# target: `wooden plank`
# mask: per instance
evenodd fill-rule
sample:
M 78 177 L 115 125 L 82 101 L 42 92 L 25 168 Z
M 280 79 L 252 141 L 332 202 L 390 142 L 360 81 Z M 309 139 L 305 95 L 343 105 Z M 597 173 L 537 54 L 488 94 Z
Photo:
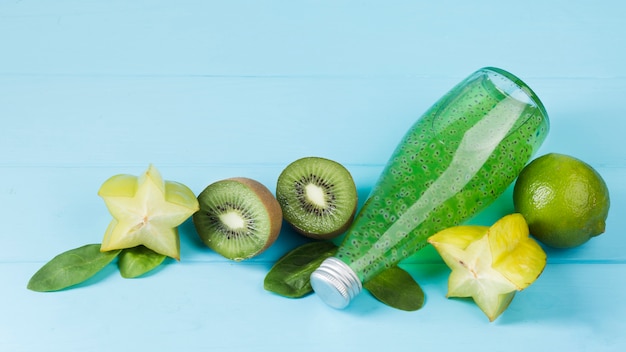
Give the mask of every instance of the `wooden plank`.
M 0 234 L 0 263 L 23 262 L 37 262 L 41 264 L 63 251 L 89 243 L 99 243 L 111 218 L 102 200 L 96 195 L 100 185 L 110 176 L 121 173 L 138 174 L 146 170 L 148 163 L 108 166 L 8 167 L 0 168 L 0 195 L 3 199 L 1 215 L 5 229 Z M 626 260 L 621 229 L 626 228 L 626 219 L 620 214 L 626 205 L 626 187 L 622 181 L 626 172 L 625 168 L 599 168 L 609 186 L 612 198 L 612 206 L 607 223 L 606 233 L 577 248 L 566 250 L 547 249 L 550 261 L 555 263 L 622 262 Z M 276 164 L 191 166 L 186 167 L 156 164 L 165 179 L 182 182 L 198 195 L 208 184 L 224 178 L 242 176 L 256 179 L 274 192 L 277 179 L 284 166 Z M 187 222 L 180 228 L 182 261 L 223 261 L 220 257 L 201 244 L 191 222 Z M 305 242 L 303 238 L 285 225 L 277 242 L 264 254 L 251 260 L 272 263 L 292 248 Z M 357 184 L 361 205 L 365 200 L 383 168 L 379 166 L 357 165 L 347 164 Z M 490 225 L 504 215 L 514 212 L 511 188 L 492 205 L 469 222 L 482 225 Z M 430 249 L 411 258 L 408 262 L 425 263 L 440 262 L 439 256 Z
M 625 289 L 623 280 L 606 280 L 626 276 L 626 266 L 622 264 L 550 265 L 535 284 L 517 294 L 509 309 L 494 323 L 489 323 L 477 306 L 469 301 L 445 298 L 448 269 L 443 265 L 413 265 L 405 267 L 422 285 L 427 297 L 426 306 L 417 312 L 403 312 L 386 307 L 364 292 L 346 310 L 340 311 L 327 307 L 314 295 L 299 299 L 288 299 L 263 291 L 262 280 L 269 267 L 265 263 L 236 264 L 212 263 L 175 263 L 144 279 L 123 279 L 111 269 L 84 286 L 69 291 L 45 294 L 26 291 L 24 279 L 38 266 L 34 263 L 0 264 L 0 275 L 5 279 L 4 300 L 15 303 L 3 307 L 3 315 L 12 319 L 0 319 L 0 349 L 17 352 L 38 350 L 41 346 L 54 346 L 63 350 L 159 349 L 216 350 L 233 351 L 254 349 L 259 351 L 282 350 L 315 350 L 340 348 L 366 350 L 392 348 L 415 348 L 451 350 L 461 345 L 469 351 L 506 349 L 513 351 L 556 349 L 578 351 L 621 351 L 626 345 L 621 318 L 626 312 L 621 296 L 615 293 Z
M 172 2 L 163 0 L 146 2 L 108 1 L 102 4 L 73 0 L 56 1 L 52 4 L 42 0 L 25 2 L 3 1 L 0 8 L 0 29 L 4 54 L 0 58 L 0 72 L 35 74 L 107 74 L 328 75 L 419 75 L 461 78 L 482 65 L 502 65 L 522 75 L 546 77 L 624 77 L 626 72 L 621 60 L 626 33 L 622 24 L 625 12 L 622 6 L 606 3 L 588 3 L 559 0 L 546 5 L 544 1 L 536 0 L 506 4 L 492 0 L 463 4 L 450 0 L 435 3 L 408 1 L 383 2 L 337 1 L 308 1 L 295 3 L 280 1 L 257 2 L 244 0 L 221 2 L 194 0 Z
M 210 77 L 128 77 L 92 76 L 12 77 L 0 76 L 0 115 L 3 119 L 0 165 L 113 165 L 121 163 L 143 164 L 149 162 L 179 165 L 284 163 L 306 155 L 321 155 L 346 163 L 383 165 L 407 129 L 433 104 L 456 83 L 457 79 L 404 77 L 376 78 L 316 78 L 296 77 L 274 78 Z M 620 140 L 621 129 L 615 127 L 615 121 L 623 114 L 618 103 L 626 92 L 626 79 L 530 79 L 526 80 L 544 102 L 551 120 L 551 131 L 540 153 L 555 151 L 574 155 L 596 166 L 625 166 L 624 149 L 614 145 L 613 141 Z

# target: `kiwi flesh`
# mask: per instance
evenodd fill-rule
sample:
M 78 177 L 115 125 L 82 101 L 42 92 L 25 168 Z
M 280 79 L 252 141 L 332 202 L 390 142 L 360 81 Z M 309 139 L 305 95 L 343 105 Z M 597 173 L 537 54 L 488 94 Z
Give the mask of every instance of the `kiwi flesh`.
M 342 165 L 335 161 L 319 157 L 306 157 L 297 160 L 288 165 L 279 176 L 277 184 L 276 197 L 282 209 L 284 218 L 296 231 L 305 236 L 316 239 L 332 239 L 344 233 L 353 221 L 357 206 L 357 192 L 355 183 L 349 171 Z
M 282 211 L 276 199 L 267 187 L 255 180 L 243 177 L 238 177 L 221 180 L 213 183 L 206 187 L 198 196 L 200 210 L 194 214 L 192 220 L 199 236 L 205 244 L 223 257 L 237 261 L 248 259 L 259 254 L 273 244 L 279 235 L 282 222 Z

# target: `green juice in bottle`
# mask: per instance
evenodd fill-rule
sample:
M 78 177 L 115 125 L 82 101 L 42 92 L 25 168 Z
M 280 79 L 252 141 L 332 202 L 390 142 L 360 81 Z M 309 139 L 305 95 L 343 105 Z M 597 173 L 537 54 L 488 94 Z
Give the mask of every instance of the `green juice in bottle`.
M 514 180 L 542 143 L 549 131 L 549 120 L 542 103 L 529 87 L 512 74 L 497 68 L 482 68 L 457 85 L 437 102 L 411 127 L 393 153 L 371 193 L 347 233 L 335 256 L 325 260 L 311 276 L 311 284 L 316 293 L 329 305 L 336 308 L 343 308 L 361 291 L 362 283 L 425 247 L 427 238 L 443 229 L 460 224 L 496 200 Z

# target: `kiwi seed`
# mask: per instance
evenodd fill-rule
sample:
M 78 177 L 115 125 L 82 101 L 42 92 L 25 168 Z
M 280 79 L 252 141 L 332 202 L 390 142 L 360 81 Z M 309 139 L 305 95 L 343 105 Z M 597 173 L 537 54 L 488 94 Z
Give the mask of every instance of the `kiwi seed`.
M 284 218 L 298 232 L 305 236 L 316 239 L 330 239 L 338 236 L 347 230 L 353 219 L 357 208 L 357 190 L 353 179 L 350 173 L 343 165 L 328 159 L 317 157 L 306 157 L 297 160 L 287 166 L 280 175 L 277 182 L 276 197 L 282 209 Z
M 238 261 L 250 258 L 259 254 L 273 244 L 279 234 L 282 222 L 282 211 L 276 199 L 266 187 L 257 181 L 247 178 L 239 177 L 218 181 L 207 186 L 198 196 L 200 210 L 193 215 L 193 222 L 200 237 L 207 246 L 226 258 Z

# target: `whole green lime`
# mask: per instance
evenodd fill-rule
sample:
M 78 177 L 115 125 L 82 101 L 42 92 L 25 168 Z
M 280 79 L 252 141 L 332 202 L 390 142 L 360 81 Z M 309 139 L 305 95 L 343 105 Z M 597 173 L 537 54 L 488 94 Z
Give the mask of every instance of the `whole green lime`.
M 525 217 L 531 233 L 536 239 L 549 246 L 559 248 L 572 248 L 583 244 L 591 238 L 604 233 L 606 220 L 610 205 L 609 193 L 605 182 L 599 173 L 592 167 L 579 159 L 566 155 L 554 153 L 550 153 L 537 158 L 530 163 L 523 169 L 515 183 L 513 197 L 515 209 Z

